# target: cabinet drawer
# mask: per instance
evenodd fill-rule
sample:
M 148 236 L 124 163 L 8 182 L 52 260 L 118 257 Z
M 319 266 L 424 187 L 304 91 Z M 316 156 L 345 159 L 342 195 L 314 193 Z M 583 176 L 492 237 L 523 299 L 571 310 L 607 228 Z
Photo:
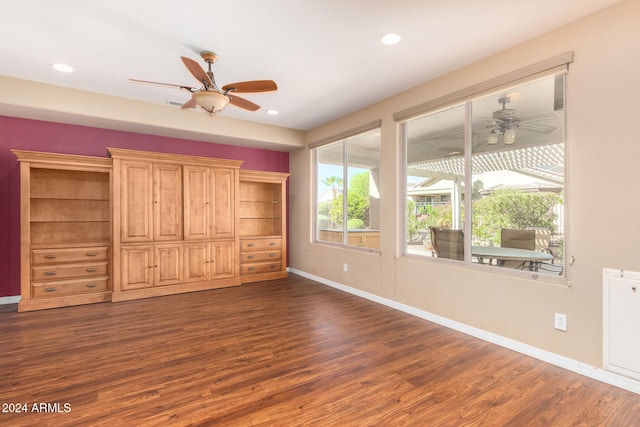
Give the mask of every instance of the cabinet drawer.
M 280 249 L 282 246 L 282 238 L 274 238 L 272 239 L 241 239 L 240 244 L 240 251 L 267 251 L 271 249 Z
M 98 277 L 91 279 L 83 279 L 63 281 L 58 281 L 42 283 L 32 283 L 32 297 L 37 298 L 55 297 L 88 293 L 103 292 L 108 290 L 108 277 Z
M 32 264 L 37 265 L 41 264 L 66 263 L 71 263 L 89 261 L 104 261 L 108 260 L 108 247 L 88 247 L 74 248 L 38 249 L 32 250 L 31 254 Z
M 281 250 L 274 250 L 272 251 L 266 251 L 246 252 L 242 252 L 240 255 L 241 260 L 240 262 L 244 264 L 247 263 L 265 262 L 272 261 L 281 261 Z
M 241 271 L 241 275 L 261 274 L 262 273 L 276 272 L 281 270 L 281 261 L 275 262 L 262 263 L 248 264 L 244 264 L 240 266 Z
M 76 278 L 87 277 L 104 276 L 108 275 L 108 262 L 101 262 L 99 263 L 63 264 L 57 265 L 50 265 L 36 266 L 32 267 L 31 271 L 32 281 L 44 281 L 57 280 L 78 277 Z

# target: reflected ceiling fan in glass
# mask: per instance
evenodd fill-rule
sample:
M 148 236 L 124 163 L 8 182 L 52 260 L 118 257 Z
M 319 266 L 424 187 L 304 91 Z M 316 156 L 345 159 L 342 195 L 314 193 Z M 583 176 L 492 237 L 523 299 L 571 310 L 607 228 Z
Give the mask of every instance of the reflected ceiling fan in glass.
M 502 137 L 502 142 L 506 145 L 510 145 L 515 143 L 517 135 L 515 130 L 518 126 L 519 122 L 516 117 L 516 110 L 514 109 L 506 108 L 506 104 L 510 102 L 510 96 L 507 96 L 499 98 L 498 102 L 502 104 L 502 109 L 498 110 L 493 113 L 493 124 L 490 128 L 491 130 L 486 141 L 488 145 L 495 145 L 500 141 L 500 137 Z
M 498 103 L 502 104 L 502 108 L 493 112 L 492 118 L 482 119 L 491 123 L 485 127 L 489 132 L 485 141 L 487 145 L 495 145 L 501 142 L 506 145 L 511 145 L 515 143 L 519 136 L 519 132 L 515 129 L 547 135 L 556 130 L 556 126 L 547 123 L 552 122 L 561 118 L 554 112 L 544 112 L 518 117 L 515 109 L 507 108 L 507 104 L 512 101 L 512 94 L 503 96 L 498 99 Z

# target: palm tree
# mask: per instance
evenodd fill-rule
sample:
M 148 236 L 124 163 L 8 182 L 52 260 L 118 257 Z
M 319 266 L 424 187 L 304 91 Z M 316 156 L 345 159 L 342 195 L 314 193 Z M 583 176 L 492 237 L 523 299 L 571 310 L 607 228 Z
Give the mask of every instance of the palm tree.
M 336 197 L 336 188 L 340 188 L 342 186 L 343 182 L 342 178 L 337 176 L 331 176 L 320 182 L 332 188 L 333 199 L 337 198 Z

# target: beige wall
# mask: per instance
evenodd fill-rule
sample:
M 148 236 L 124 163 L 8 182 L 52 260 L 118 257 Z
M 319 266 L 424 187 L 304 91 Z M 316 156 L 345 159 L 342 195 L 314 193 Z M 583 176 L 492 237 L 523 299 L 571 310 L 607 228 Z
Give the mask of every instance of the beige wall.
M 304 147 L 304 131 L 230 118 L 224 116 L 203 114 L 199 110 L 170 108 L 164 105 L 150 103 L 92 92 L 56 86 L 4 76 L 0 76 L 0 115 L 97 127 L 156 135 L 283 151 L 288 151 Z
M 406 304 L 460 322 L 595 366 L 602 366 L 602 267 L 640 271 L 640 200 L 635 193 L 640 177 L 640 138 L 637 124 L 640 120 L 639 94 L 640 57 L 638 53 L 640 0 L 629 0 L 552 32 L 311 131 L 307 135 L 307 141 L 317 140 L 378 119 L 382 120 L 381 175 L 382 210 L 381 214 L 382 254 L 372 254 L 311 243 L 311 161 L 309 149 L 300 149 L 290 154 L 290 267 Z M 568 269 L 569 284 L 561 284 L 494 274 L 486 269 L 456 266 L 428 259 L 412 259 L 401 255 L 398 206 L 402 203 L 397 123 L 392 118 L 393 113 L 567 51 L 576 52 L 567 77 L 567 224 L 568 256 L 576 257 L 574 265 Z M 568 314 L 568 332 L 560 332 L 553 329 L 554 311 Z M 350 265 L 348 273 L 341 271 L 344 261 Z

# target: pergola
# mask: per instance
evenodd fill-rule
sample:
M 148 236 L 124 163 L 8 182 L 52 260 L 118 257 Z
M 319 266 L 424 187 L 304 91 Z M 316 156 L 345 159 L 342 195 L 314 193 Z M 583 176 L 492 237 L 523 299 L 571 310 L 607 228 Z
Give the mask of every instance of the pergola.
M 564 143 L 556 143 L 558 144 L 519 146 L 509 149 L 491 150 L 473 154 L 471 158 L 471 170 L 473 175 L 489 172 L 506 171 L 514 172 L 560 186 L 564 185 L 564 176 L 563 171 L 558 171 L 558 165 L 564 165 Z M 407 175 L 419 176 L 452 181 L 451 192 L 452 216 L 453 228 L 461 228 L 461 219 L 462 197 L 465 175 L 465 158 L 461 155 L 455 155 L 431 160 L 427 160 L 410 163 L 407 171 Z M 417 193 L 409 191 L 408 193 Z

